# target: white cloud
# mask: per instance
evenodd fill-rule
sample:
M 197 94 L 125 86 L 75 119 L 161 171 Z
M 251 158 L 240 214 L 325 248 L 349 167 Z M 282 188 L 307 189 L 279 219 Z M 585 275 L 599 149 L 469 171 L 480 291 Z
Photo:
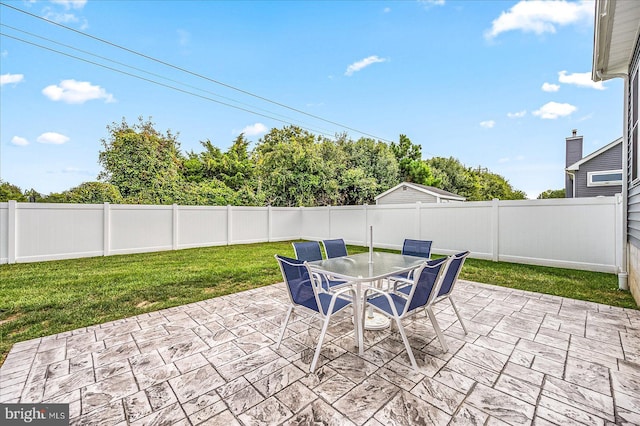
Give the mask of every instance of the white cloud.
M 385 7 L 383 10 L 384 13 L 389 13 L 391 12 L 391 8 L 389 7 Z
M 378 57 L 377 55 L 373 55 L 356 62 L 355 62 L 347 67 L 344 75 L 350 76 L 354 73 L 363 69 L 368 66 L 373 65 L 371 64 L 385 62 L 386 59 Z
M 36 140 L 40 143 L 49 144 L 53 144 L 58 145 L 63 144 L 70 140 L 70 138 L 64 135 L 58 133 L 52 132 L 45 132 L 39 136 Z
M 520 111 L 512 113 L 511 112 L 507 113 L 507 117 L 512 119 L 515 118 L 521 118 L 525 116 L 527 112 L 526 110 L 521 110 L 523 111 Z
M 505 158 L 500 158 L 498 161 L 498 163 L 506 163 L 510 161 L 511 160 L 507 157 L 503 157 Z
M 6 57 L 8 56 L 8 52 L 5 48 L 0 54 L 1 57 Z
M 267 128 L 264 124 L 260 123 L 254 123 L 256 124 L 249 125 L 243 128 L 243 129 L 239 132 L 245 134 L 247 136 L 255 136 L 260 135 L 266 133 L 268 129 Z
M 480 122 L 481 127 L 489 129 L 494 127 L 495 125 L 495 121 L 493 120 L 489 120 Z
M 64 6 L 66 10 L 73 9 L 82 9 L 85 5 L 87 2 L 87 0 L 51 0 L 52 3 Z
M 24 81 L 24 75 L 22 74 L 2 74 L 4 75 L 0 75 L 0 86 L 2 86 L 6 84 L 16 84 L 21 82 Z
M 104 89 L 97 85 L 93 85 L 89 82 L 82 82 L 71 79 L 61 81 L 59 85 L 50 85 L 43 89 L 42 93 L 50 99 L 54 101 L 62 101 L 71 104 L 81 104 L 87 101 L 97 99 L 103 99 L 108 103 L 115 102 L 115 98 Z
M 538 116 L 542 119 L 556 119 L 560 117 L 568 116 L 578 109 L 573 105 L 566 103 L 548 102 L 539 109 L 533 112 L 533 115 Z
M 568 25 L 583 21 L 588 23 L 593 19 L 594 7 L 592 1 L 584 0 L 577 2 L 570 2 L 563 0 L 554 0 L 550 1 L 534 0 L 530 1 L 522 0 L 496 18 L 492 23 L 492 28 L 485 33 L 486 38 L 491 39 L 504 32 L 518 30 L 525 32 L 532 32 L 538 35 L 545 33 L 556 33 L 556 26 Z
M 11 139 L 11 143 L 17 146 L 25 146 L 29 145 L 29 141 L 25 138 L 19 136 L 15 136 Z
M 605 88 L 602 81 L 594 82 L 591 78 L 591 72 L 567 74 L 567 71 L 562 70 L 558 74 L 559 82 L 567 84 L 575 85 L 581 87 L 585 87 L 592 88 L 598 90 L 604 90 Z
M 186 46 L 189 44 L 190 40 L 190 33 L 184 30 L 179 29 L 177 30 L 178 38 L 178 42 L 180 46 Z
M 544 82 L 542 86 L 542 90 L 546 92 L 555 92 L 559 91 L 560 87 L 560 85 Z
M 445 4 L 445 0 L 419 0 L 422 5 L 427 9 L 433 6 L 442 6 Z

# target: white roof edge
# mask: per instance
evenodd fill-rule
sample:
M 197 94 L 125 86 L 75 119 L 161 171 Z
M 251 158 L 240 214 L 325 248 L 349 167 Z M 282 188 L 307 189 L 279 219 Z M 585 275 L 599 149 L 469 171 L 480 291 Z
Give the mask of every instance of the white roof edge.
M 418 191 L 440 198 L 456 200 L 466 201 L 466 198 L 461 196 L 455 195 L 451 195 L 439 194 L 428 190 L 422 187 L 414 185 L 410 182 L 403 182 L 378 195 L 374 199 L 376 200 L 396 190 L 402 186 L 407 186 Z
M 588 155 L 577 162 L 565 168 L 566 171 L 572 171 L 579 170 L 579 166 L 590 160 L 596 157 L 602 153 L 621 143 L 623 139 L 622 137 L 617 139 L 604 146 Z

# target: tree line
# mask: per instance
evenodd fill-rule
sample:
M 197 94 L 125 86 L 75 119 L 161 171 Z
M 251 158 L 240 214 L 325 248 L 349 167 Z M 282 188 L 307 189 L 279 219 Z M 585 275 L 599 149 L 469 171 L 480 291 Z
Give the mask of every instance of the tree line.
M 75 203 L 177 204 L 182 205 L 312 206 L 373 204 L 375 196 L 404 181 L 437 187 L 475 201 L 498 199 L 526 199 L 525 193 L 512 187 L 505 178 L 486 169 L 467 167 L 455 158 L 436 157 L 423 161 L 420 145 L 412 143 L 406 135 L 400 135 L 398 141 L 389 144 L 369 138 L 352 139 L 345 133 L 331 139 L 313 134 L 296 126 L 275 127 L 258 140 L 253 150 L 243 134 L 236 137 L 231 146 L 224 152 L 208 140 L 201 141 L 201 151 L 182 153 L 177 133 L 157 131 L 153 122 L 139 118 L 137 123 L 130 125 L 124 120 L 107 126 L 108 135 L 100 141 L 102 146 L 98 159 L 102 168 L 97 181 L 87 182 L 63 192 L 44 195 L 33 189 L 24 191 L 8 182 L 0 182 L 0 200 Z

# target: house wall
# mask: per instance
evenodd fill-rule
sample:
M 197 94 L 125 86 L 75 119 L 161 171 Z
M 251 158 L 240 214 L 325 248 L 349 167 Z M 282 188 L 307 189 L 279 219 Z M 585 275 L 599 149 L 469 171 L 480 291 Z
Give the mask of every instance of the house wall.
M 566 161 L 565 168 L 577 162 L 582 159 L 583 151 L 583 137 L 581 136 L 572 137 L 566 138 L 566 148 L 565 159 Z M 565 173 L 565 198 L 574 198 L 573 189 L 573 181 L 569 175 Z
M 392 204 L 398 204 L 422 202 L 423 203 L 436 203 L 438 198 L 406 186 L 397 189 L 377 199 L 375 203 L 379 205 Z
M 636 301 L 640 306 L 640 186 L 640 179 L 635 180 L 632 171 L 634 167 L 640 168 L 640 164 L 636 164 L 640 160 L 640 156 L 633 148 L 637 149 L 638 145 L 634 146 L 633 139 L 639 137 L 637 133 L 640 129 L 638 125 L 640 105 L 638 101 L 639 81 L 638 69 L 640 60 L 640 44 L 637 40 L 628 73 L 629 77 L 626 83 L 627 89 L 627 114 L 626 121 L 627 139 L 622 142 L 627 144 L 627 168 L 626 172 L 627 190 L 627 259 L 628 285 Z
M 622 169 L 622 145 L 621 143 L 602 153 L 596 157 L 580 165 L 579 170 L 575 172 L 575 183 L 576 197 L 612 196 L 622 191 L 622 185 L 600 186 L 588 187 L 588 172 L 611 170 L 618 170 Z

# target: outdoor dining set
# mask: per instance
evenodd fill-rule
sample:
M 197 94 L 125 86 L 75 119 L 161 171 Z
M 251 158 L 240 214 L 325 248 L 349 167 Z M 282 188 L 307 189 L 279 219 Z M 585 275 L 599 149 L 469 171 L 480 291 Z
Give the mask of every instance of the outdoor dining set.
M 371 246 L 369 252 L 349 255 L 343 239 L 322 240 L 326 259 L 322 254 L 320 243 L 315 241 L 293 243 L 296 259 L 276 255 L 290 299 L 290 305 L 280 332 L 277 344 L 279 348 L 294 309 L 301 308 L 321 316 L 323 323 L 309 372 L 314 372 L 319 358 L 323 341 L 332 316 L 350 307 L 353 313 L 354 337 L 360 356 L 364 350 L 364 330 L 379 330 L 395 324 L 400 334 L 413 369 L 418 367 L 405 330 L 402 324 L 404 318 L 424 309 L 445 352 L 449 350 L 432 308 L 433 304 L 448 298 L 466 335 L 467 329 L 451 295 L 461 269 L 469 251 L 431 260 L 431 241 L 423 240 L 405 239 L 401 253 L 375 252 Z

